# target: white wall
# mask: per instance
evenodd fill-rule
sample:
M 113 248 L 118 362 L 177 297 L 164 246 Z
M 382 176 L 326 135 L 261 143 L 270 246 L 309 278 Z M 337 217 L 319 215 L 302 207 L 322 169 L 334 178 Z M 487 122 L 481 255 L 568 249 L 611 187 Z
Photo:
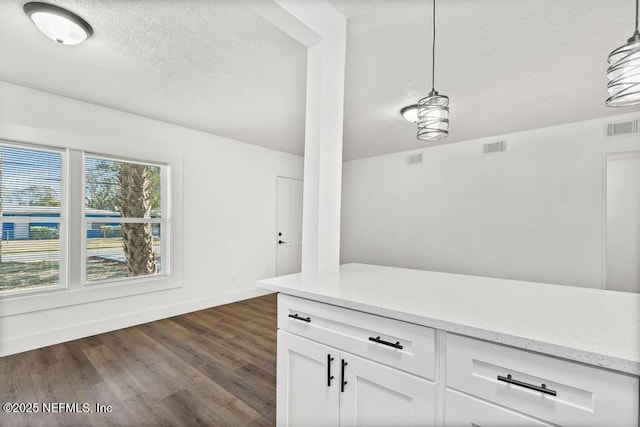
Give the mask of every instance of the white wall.
M 301 179 L 303 174 L 303 158 L 82 102 L 0 82 L 0 139 L 70 148 L 120 156 L 166 162 L 170 164 L 172 175 L 172 274 L 168 280 L 152 281 L 125 287 L 109 286 L 60 292 L 49 294 L 0 300 L 0 356 L 250 297 L 264 293 L 255 288 L 256 279 L 275 276 L 276 254 L 276 219 L 277 175 Z M 135 295 L 140 289 L 157 291 Z M 77 185 L 78 177 L 72 177 L 71 185 Z M 70 256 L 82 256 L 75 248 Z
M 639 117 L 637 113 L 422 149 L 345 162 L 343 171 L 341 263 L 357 262 L 504 278 L 590 287 L 602 287 L 604 278 L 604 158 L 606 152 L 640 148 L 639 135 L 605 139 L 604 123 Z M 507 140 L 507 152 L 491 156 L 482 156 L 483 143 Z M 406 155 L 422 151 L 424 164 L 406 166 Z

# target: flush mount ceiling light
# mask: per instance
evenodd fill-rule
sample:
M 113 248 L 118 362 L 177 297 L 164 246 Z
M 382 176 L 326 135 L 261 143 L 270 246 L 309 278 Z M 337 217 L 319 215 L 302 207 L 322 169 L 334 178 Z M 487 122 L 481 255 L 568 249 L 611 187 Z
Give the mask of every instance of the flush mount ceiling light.
M 428 96 L 421 99 L 418 103 L 417 118 L 417 123 L 418 131 L 417 136 L 418 140 L 431 141 L 439 140 L 448 137 L 449 121 L 448 119 L 449 115 L 449 97 L 441 95 L 435 90 L 435 37 L 436 33 L 435 22 L 436 18 L 435 5 L 435 0 L 433 0 L 433 32 L 432 55 L 432 89 Z
M 30 2 L 23 5 L 23 10 L 41 32 L 51 39 L 62 44 L 74 45 L 82 42 L 93 34 L 93 29 L 86 21 L 77 15 L 67 10 L 57 6 L 45 3 L 37 2 Z
M 418 105 L 416 104 L 412 105 L 410 105 L 403 108 L 402 108 L 400 112 L 405 119 L 410 122 L 415 123 L 417 122 L 417 119 Z
M 610 96 L 606 101 L 606 105 L 611 107 L 626 106 L 630 106 L 640 104 L 640 33 L 638 29 L 638 0 L 636 0 L 635 31 L 631 38 L 628 39 L 627 43 L 609 54 L 608 59 L 609 66 L 607 70 L 607 77 L 609 81 L 607 87 Z

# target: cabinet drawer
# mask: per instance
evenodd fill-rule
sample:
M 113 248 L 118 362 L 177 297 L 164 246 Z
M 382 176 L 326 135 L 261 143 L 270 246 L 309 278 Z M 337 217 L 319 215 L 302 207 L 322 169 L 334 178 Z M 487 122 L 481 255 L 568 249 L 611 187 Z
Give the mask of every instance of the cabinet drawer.
M 452 427 L 468 426 L 473 427 L 487 426 L 496 427 L 538 427 L 542 426 L 549 427 L 556 427 L 555 425 L 520 414 L 494 404 L 471 397 L 452 390 L 447 390 L 446 399 L 445 426 Z
M 565 426 L 615 426 L 638 427 L 639 379 L 635 377 L 510 347 L 452 334 L 447 335 L 447 387 L 465 392 L 534 417 Z
M 435 331 L 430 328 L 329 305 L 286 295 L 278 294 L 278 328 L 355 354 L 425 378 L 435 379 Z

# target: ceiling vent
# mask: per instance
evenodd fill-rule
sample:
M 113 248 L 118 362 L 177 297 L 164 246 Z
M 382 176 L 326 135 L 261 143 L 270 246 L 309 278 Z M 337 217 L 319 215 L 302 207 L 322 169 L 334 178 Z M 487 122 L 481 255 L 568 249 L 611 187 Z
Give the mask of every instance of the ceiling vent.
M 415 154 L 407 155 L 406 160 L 406 164 L 408 165 L 421 164 L 423 161 L 423 157 L 422 153 L 419 153 Z
M 606 126 L 606 133 L 607 137 L 619 136 L 623 135 L 636 134 L 640 133 L 640 119 L 625 122 L 609 123 Z
M 483 155 L 488 155 L 500 153 L 506 151 L 506 141 L 499 141 L 497 142 L 491 143 L 487 143 L 483 145 Z

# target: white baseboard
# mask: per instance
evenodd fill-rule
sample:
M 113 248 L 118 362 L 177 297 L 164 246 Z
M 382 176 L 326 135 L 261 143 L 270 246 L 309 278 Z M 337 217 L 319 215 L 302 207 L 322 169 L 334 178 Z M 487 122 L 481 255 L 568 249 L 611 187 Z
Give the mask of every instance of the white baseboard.
M 229 293 L 215 296 L 152 309 L 97 321 L 73 325 L 62 328 L 0 341 L 0 357 L 31 350 L 112 331 L 191 312 L 226 304 L 265 295 L 273 292 L 265 289 L 252 288 L 237 292 Z

